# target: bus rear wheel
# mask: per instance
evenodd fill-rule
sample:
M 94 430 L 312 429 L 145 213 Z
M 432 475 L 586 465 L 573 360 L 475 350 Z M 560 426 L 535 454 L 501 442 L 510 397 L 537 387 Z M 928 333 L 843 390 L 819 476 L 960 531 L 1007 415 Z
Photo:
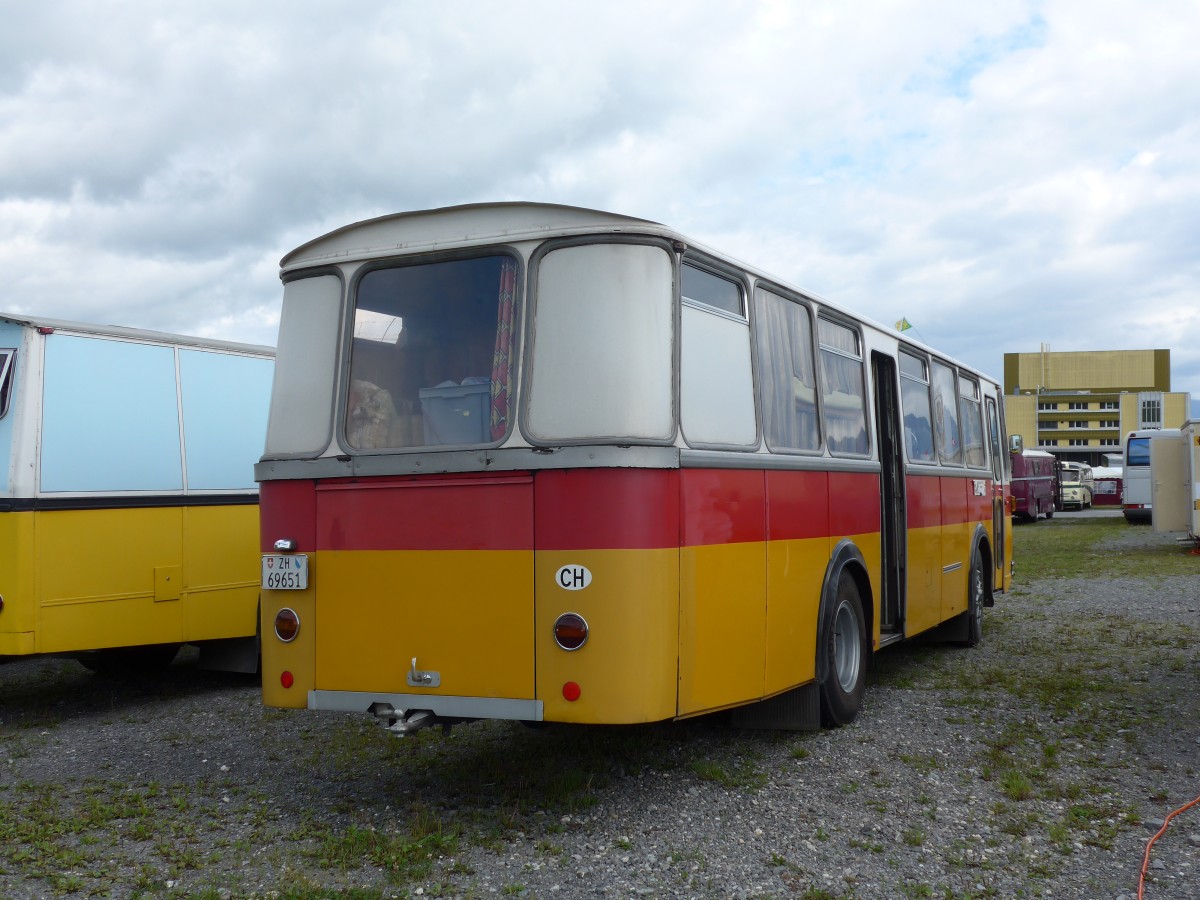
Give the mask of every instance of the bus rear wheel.
M 986 586 L 981 552 L 977 549 L 972 552 L 972 556 L 968 582 L 968 609 L 962 614 L 965 618 L 964 630 L 959 633 L 962 637 L 960 644 L 965 647 L 976 647 L 982 639 L 982 618 Z
M 861 707 L 865 686 L 866 653 L 865 646 L 866 630 L 861 598 L 854 577 L 844 572 L 839 581 L 835 609 L 826 642 L 827 669 L 821 689 L 821 720 L 824 725 L 833 727 L 851 723 Z

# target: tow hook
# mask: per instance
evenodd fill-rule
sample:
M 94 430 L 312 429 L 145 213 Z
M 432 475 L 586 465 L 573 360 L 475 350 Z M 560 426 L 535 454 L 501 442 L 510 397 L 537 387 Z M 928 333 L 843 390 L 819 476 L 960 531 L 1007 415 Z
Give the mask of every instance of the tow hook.
M 370 712 L 374 715 L 382 726 L 391 733 L 399 737 L 410 735 L 421 729 L 437 723 L 438 719 L 431 710 L 398 710 L 388 703 L 373 703 L 370 708 Z

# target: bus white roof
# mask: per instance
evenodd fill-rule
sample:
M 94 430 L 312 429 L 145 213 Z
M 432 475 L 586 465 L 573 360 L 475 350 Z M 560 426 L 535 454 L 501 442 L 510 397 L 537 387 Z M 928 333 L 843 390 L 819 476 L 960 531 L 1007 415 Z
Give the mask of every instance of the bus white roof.
M 185 335 L 167 333 L 129 327 L 87 323 L 49 318 L 0 313 L 0 322 L 6 322 L 25 327 L 52 329 L 56 331 L 95 335 L 185 346 L 274 356 L 275 349 L 269 346 L 242 343 Z
M 968 371 L 985 374 L 907 335 L 901 336 L 891 328 L 721 252 L 692 240 L 662 223 L 588 208 L 537 202 L 509 201 L 470 204 L 391 214 L 346 225 L 299 246 L 280 260 L 281 277 L 300 269 L 378 258 L 382 255 L 425 252 L 498 243 L 602 233 L 627 233 L 682 242 L 690 248 L 735 265 L 758 278 L 786 286 L 824 306 L 885 333 L 897 335 L 902 342 L 926 351 Z
M 579 207 L 529 202 L 498 202 L 472 204 L 392 214 L 344 226 L 306 243 L 284 256 L 280 265 L 284 272 L 301 267 L 375 257 L 382 253 L 426 251 L 507 241 L 534 240 L 596 232 L 651 234 L 677 238 L 677 234 L 665 226 L 648 220 Z

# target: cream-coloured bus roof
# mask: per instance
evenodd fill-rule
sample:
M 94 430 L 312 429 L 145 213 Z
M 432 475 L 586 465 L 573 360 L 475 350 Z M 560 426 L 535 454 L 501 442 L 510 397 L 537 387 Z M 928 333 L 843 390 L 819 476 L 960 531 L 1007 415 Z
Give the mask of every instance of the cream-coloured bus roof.
M 371 257 L 390 252 L 428 251 L 447 246 L 459 247 L 502 241 L 517 241 L 585 233 L 635 231 L 640 234 L 675 235 L 668 227 L 647 220 L 578 207 L 528 202 L 497 202 L 465 205 L 393 214 L 352 224 L 335 230 L 302 245 L 285 256 L 280 263 L 283 272 L 299 268 Z

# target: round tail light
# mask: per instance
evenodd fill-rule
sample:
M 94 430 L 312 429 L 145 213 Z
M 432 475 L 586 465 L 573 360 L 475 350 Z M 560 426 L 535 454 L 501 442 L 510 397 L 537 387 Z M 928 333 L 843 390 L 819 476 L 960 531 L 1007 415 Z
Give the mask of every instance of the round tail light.
M 562 649 L 570 651 L 577 650 L 586 643 L 589 631 L 588 626 L 583 617 L 575 613 L 567 613 L 559 616 L 554 625 L 554 638 L 556 642 Z
M 300 625 L 299 618 L 296 612 L 289 608 L 283 608 L 277 613 L 274 623 L 274 630 L 277 637 L 284 642 L 292 642 L 298 634 Z

